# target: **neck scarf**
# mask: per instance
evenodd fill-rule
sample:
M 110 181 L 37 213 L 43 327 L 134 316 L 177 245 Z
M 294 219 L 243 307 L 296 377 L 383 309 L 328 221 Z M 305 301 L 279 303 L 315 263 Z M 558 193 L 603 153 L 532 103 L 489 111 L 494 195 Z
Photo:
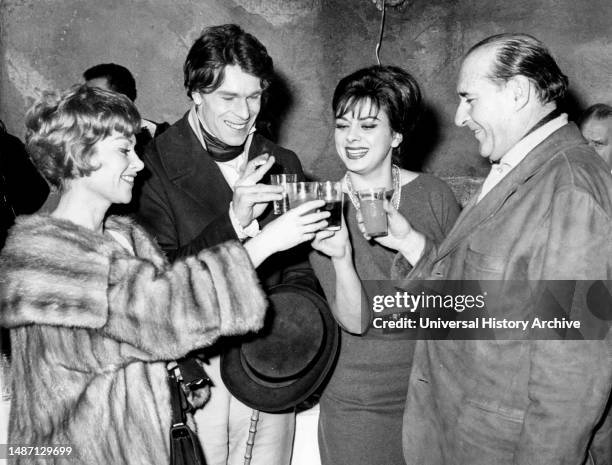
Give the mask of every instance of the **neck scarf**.
M 225 143 L 207 131 L 201 122 L 198 117 L 199 124 L 206 147 L 206 148 L 212 158 L 217 162 L 226 162 L 234 159 L 244 152 L 245 145 L 246 141 L 242 144 L 238 146 L 232 146 Z

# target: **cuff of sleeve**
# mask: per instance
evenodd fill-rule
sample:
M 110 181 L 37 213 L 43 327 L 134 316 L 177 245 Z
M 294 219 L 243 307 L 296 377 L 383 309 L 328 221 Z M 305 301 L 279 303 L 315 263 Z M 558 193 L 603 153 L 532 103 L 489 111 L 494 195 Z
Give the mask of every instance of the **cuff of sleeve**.
M 428 258 L 436 252 L 436 244 L 429 237 L 425 236 L 425 246 L 419 259 L 414 265 L 411 265 L 402 253 L 397 253 L 392 262 L 390 273 L 392 280 L 398 280 L 425 279 L 430 270 L 426 269 L 426 265 L 428 265 Z
M 258 221 L 255 219 L 248 225 L 246 227 L 242 227 L 239 222 L 234 212 L 233 207 L 233 202 L 230 202 L 229 213 L 230 220 L 233 227 L 239 240 L 243 241 L 250 237 L 254 237 L 260 233 L 260 229 Z
M 258 278 L 245 249 L 236 242 L 229 241 L 198 253 L 198 258 L 207 264 L 217 297 L 220 321 L 220 335 L 231 335 L 242 334 L 248 331 L 258 331 L 263 325 L 267 303 L 265 295 L 259 284 Z
M 391 280 L 401 280 L 405 278 L 412 271 L 413 267 L 408 261 L 401 253 L 397 253 L 394 258 L 392 263 L 390 277 L 391 275 Z

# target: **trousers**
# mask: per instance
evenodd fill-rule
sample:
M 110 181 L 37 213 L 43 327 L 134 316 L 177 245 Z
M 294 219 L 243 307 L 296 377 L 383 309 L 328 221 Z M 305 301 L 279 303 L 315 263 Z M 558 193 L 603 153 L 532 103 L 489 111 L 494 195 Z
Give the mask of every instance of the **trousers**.
M 223 383 L 220 374 L 220 356 L 214 356 L 209 359 L 206 371 L 213 384 L 210 399 L 206 405 L 195 413 L 194 417 L 197 427 L 197 432 L 208 465 L 243 465 L 253 410 L 231 395 Z M 251 465 L 290 465 L 295 427 L 295 412 L 275 414 L 260 412 L 252 454 Z

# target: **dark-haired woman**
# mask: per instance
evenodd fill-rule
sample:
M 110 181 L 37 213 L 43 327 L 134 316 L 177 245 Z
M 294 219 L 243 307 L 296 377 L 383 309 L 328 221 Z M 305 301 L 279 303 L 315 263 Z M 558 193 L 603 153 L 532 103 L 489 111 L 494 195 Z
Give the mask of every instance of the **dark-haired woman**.
M 27 143 L 29 154 L 50 183 L 61 189 L 59 204 L 51 214 L 19 217 L 9 236 L 0 259 L 0 324 L 11 329 L 13 394 L 9 423 L 9 443 L 27 446 L 54 446 L 50 455 L 14 455 L 15 463 L 48 463 L 48 459 L 61 459 L 59 446 L 70 446 L 61 450 L 70 463 L 87 464 L 167 465 L 170 461 L 169 431 L 171 420 L 170 396 L 167 381 L 166 363 L 212 343 L 221 335 L 242 334 L 262 327 L 266 304 L 253 267 L 261 263 L 267 256 L 311 238 L 325 214 L 307 212 L 322 205 L 323 201 L 310 202 L 268 224 L 257 236 L 243 246 L 232 240 L 170 264 L 158 247 L 145 231 L 127 218 L 105 217 L 110 204 L 130 202 L 135 177 L 144 165 L 134 152 L 135 134 L 140 127 L 140 115 L 126 96 L 96 88 L 80 87 L 61 94 L 47 94 L 32 108 L 27 119 Z
M 339 82 L 333 97 L 333 111 L 336 118 L 335 139 L 336 150 L 347 169 L 343 181 L 346 194 L 345 223 L 339 231 L 318 233 L 312 246 L 320 252 L 312 254 L 311 261 L 339 323 L 344 329 L 340 353 L 336 368 L 320 402 L 319 445 L 323 465 L 404 465 L 401 440 L 402 418 L 415 341 L 406 331 L 394 332 L 370 327 L 372 316 L 368 310 L 362 311 L 362 302 L 372 302 L 373 296 L 394 294 L 388 279 L 395 252 L 363 237 L 359 227 L 360 205 L 357 192 L 369 188 L 387 188 L 391 196 L 391 205 L 409 219 L 413 227 L 439 242 L 451 228 L 459 212 L 459 207 L 449 187 L 433 176 L 401 169 L 394 161 L 410 155 L 409 139 L 420 112 L 421 94 L 415 79 L 401 68 L 390 66 L 374 66 L 356 71 Z M 380 314 L 391 318 L 395 309 L 388 309 Z

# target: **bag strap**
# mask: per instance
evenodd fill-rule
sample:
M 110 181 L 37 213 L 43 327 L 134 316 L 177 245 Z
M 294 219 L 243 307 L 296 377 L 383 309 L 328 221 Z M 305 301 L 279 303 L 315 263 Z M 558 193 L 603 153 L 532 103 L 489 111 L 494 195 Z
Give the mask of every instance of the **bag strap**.
M 177 365 L 175 364 L 168 369 L 168 380 L 170 391 L 170 397 L 172 416 L 172 427 L 179 426 L 184 426 L 186 423 L 186 417 L 185 412 L 187 404 L 186 398 L 181 386 L 180 379 L 180 372 Z
M 205 458 L 198 437 L 189 427 L 186 422 L 186 412 L 188 408 L 187 398 L 183 390 L 181 372 L 176 362 L 172 362 L 168 368 L 168 382 L 170 390 L 170 398 L 172 414 L 172 421 L 170 429 L 170 461 L 171 465 L 206 465 Z

